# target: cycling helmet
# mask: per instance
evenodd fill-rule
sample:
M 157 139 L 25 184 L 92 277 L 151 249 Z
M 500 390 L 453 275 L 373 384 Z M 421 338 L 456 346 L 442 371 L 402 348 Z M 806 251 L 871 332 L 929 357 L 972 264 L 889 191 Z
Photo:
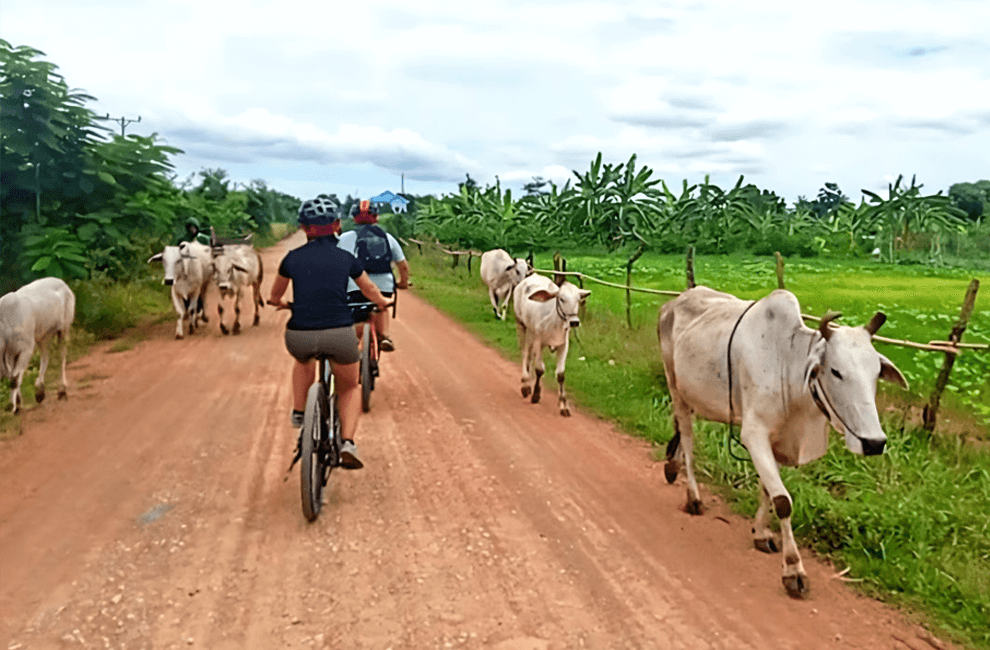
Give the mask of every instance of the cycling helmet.
M 298 213 L 298 223 L 303 226 L 330 225 L 339 219 L 336 213 L 337 206 L 332 200 L 320 197 L 305 201 L 301 204 Z
M 353 206 L 351 214 L 356 223 L 373 223 L 377 220 L 378 214 L 377 210 L 369 200 L 362 200 Z

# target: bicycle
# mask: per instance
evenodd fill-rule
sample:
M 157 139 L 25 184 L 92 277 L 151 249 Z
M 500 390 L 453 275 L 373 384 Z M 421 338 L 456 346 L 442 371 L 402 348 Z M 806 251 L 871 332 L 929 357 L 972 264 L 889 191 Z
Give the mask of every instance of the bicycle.
M 362 409 L 364 413 L 370 412 L 371 394 L 374 389 L 375 380 L 379 375 L 379 366 L 380 352 L 378 336 L 375 328 L 370 321 L 371 314 L 380 311 L 373 302 L 353 302 L 349 303 L 355 323 L 363 323 L 363 329 L 360 341 L 361 350 L 360 361 L 360 382 L 362 390 Z M 397 293 L 395 293 L 396 301 L 392 305 L 392 317 L 395 318 L 397 297 Z
M 304 516 L 311 522 L 318 518 L 322 505 L 322 493 L 328 482 L 331 471 L 341 465 L 340 451 L 343 442 L 335 380 L 331 370 L 330 360 L 325 356 L 318 356 L 318 380 L 308 390 L 304 414 L 304 420 L 297 443 L 296 453 L 289 468 L 290 472 L 297 461 L 301 463 L 301 497 Z M 293 308 L 290 301 L 287 308 Z

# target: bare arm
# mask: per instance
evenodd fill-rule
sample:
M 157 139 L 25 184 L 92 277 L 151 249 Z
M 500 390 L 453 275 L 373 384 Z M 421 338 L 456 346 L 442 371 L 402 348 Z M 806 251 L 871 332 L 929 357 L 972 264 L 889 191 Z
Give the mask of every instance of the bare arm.
M 271 288 L 271 292 L 269 300 L 269 304 L 273 305 L 280 309 L 288 308 L 288 304 L 282 301 L 282 298 L 288 287 L 290 279 L 280 275 L 276 275 Z
M 384 312 L 387 308 L 393 304 L 394 298 L 389 299 L 385 297 L 374 283 L 370 279 L 366 272 L 362 272 L 361 276 L 355 278 L 355 282 L 364 295 L 378 306 L 380 310 Z
M 396 265 L 401 275 L 397 284 L 397 288 L 403 289 L 407 289 L 409 285 L 409 263 L 404 259 L 396 263 Z

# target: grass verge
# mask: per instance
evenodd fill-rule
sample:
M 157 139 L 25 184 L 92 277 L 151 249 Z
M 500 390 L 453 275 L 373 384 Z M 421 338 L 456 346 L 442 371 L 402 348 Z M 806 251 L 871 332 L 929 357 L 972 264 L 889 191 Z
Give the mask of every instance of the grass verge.
M 954 403 L 964 427 L 960 434 L 928 434 L 913 424 L 907 408 L 912 398 L 891 401 L 882 418 L 890 442 L 884 456 L 867 458 L 850 454 L 835 435 L 825 457 L 800 469 L 782 468 L 782 477 L 796 503 L 792 523 L 800 542 L 849 572 L 845 575 L 867 594 L 914 612 L 940 634 L 972 647 L 990 650 L 990 450 L 978 441 L 989 439 L 979 412 L 969 418 L 963 400 Z M 658 457 L 672 434 L 669 400 L 656 338 L 655 321 L 660 300 L 634 298 L 634 328 L 626 327 L 623 291 L 588 285 L 593 292 L 568 357 L 568 390 L 581 406 L 656 444 Z M 452 269 L 450 256 L 407 250 L 414 278 L 415 291 L 515 362 L 519 359 L 514 324 L 495 320 L 476 266 L 469 275 L 464 263 Z M 875 306 L 870 304 L 869 286 L 891 287 L 890 303 L 927 314 L 908 300 L 914 292 L 927 302 L 937 290 L 926 286 L 923 274 L 902 279 L 904 269 L 871 267 L 869 282 L 858 281 L 857 266 L 823 261 L 788 270 L 801 300 L 804 292 L 816 313 L 835 303 L 852 315 L 847 324 L 865 323 Z M 755 513 L 757 477 L 751 463 L 733 458 L 723 425 L 697 422 L 697 469 L 713 489 L 723 494 L 738 512 L 750 517 Z M 742 259 L 710 258 L 696 265 L 698 280 L 748 298 L 761 297 L 777 286 L 770 264 L 770 278 L 753 278 Z M 683 289 L 683 275 L 672 258 L 662 266 L 646 264 L 634 283 L 643 287 L 661 279 L 668 289 Z M 608 279 L 601 272 L 622 267 L 622 259 L 576 258 L 567 267 Z M 961 297 L 967 280 L 963 273 L 958 278 L 938 278 L 944 301 L 945 282 Z M 731 288 L 733 277 L 745 283 L 738 291 Z M 537 267 L 547 268 L 548 258 L 537 258 Z M 546 373 L 548 387 L 554 387 L 553 373 Z M 985 320 L 974 328 L 978 334 L 985 331 Z M 736 446 L 734 454 L 745 456 L 745 450 Z M 889 336 L 910 338 L 898 330 Z M 922 280 L 912 289 L 911 277 Z

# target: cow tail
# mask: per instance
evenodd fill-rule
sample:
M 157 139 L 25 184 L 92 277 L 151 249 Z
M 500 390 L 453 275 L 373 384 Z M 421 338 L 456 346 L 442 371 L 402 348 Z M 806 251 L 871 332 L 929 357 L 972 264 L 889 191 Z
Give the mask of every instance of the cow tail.
M 260 289 L 264 274 L 263 266 L 263 262 L 261 257 L 259 254 L 258 258 L 259 272 L 258 283 L 259 291 L 257 297 L 259 305 L 264 308 L 265 304 L 264 300 L 261 296 L 261 291 Z
M 667 460 L 672 460 L 675 456 L 680 446 L 680 432 L 676 431 L 673 437 L 668 443 L 666 450 L 666 456 Z

